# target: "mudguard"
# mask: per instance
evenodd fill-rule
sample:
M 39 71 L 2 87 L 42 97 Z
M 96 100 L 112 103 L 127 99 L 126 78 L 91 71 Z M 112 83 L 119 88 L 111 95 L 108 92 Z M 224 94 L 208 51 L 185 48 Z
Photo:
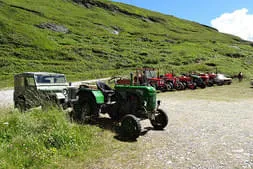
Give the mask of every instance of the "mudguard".
M 97 104 L 103 104 L 104 102 L 104 97 L 103 93 L 99 90 L 93 90 L 91 91 L 93 95 L 95 98 Z
M 95 90 L 87 88 L 81 88 L 77 94 L 79 97 L 79 98 L 82 97 L 92 97 L 90 96 L 94 97 L 97 104 L 103 104 L 104 102 L 104 97 L 103 93 L 99 90 Z

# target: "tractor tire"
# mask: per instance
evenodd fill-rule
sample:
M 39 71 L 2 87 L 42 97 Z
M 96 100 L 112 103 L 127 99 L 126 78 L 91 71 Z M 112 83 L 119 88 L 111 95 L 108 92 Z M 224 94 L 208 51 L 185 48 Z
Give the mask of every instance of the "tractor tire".
M 124 116 L 121 121 L 120 131 L 120 135 L 125 138 L 129 139 L 134 140 L 139 137 L 139 136 L 141 132 L 141 127 L 140 122 L 136 117 L 136 116 L 129 114 L 128 114 Z
M 155 114 L 155 119 L 150 119 L 150 121 L 152 125 L 154 128 L 154 129 L 158 130 L 162 130 L 163 129 L 167 126 L 168 122 L 168 117 L 166 113 L 161 109 L 157 109 L 157 110 Z
M 93 120 L 91 119 L 97 118 L 99 114 L 99 110 L 97 105 L 94 99 L 90 98 L 80 99 L 77 103 L 74 104 L 74 119 L 80 122 L 81 123 L 89 123 Z
M 180 82 L 183 84 L 184 88 L 183 87 L 184 91 L 187 87 L 187 82 Z
M 212 87 L 214 85 L 214 81 L 213 80 L 209 80 L 207 85 L 208 87 Z
M 201 83 L 197 85 L 202 89 L 206 88 L 206 85 L 204 83 Z
M 166 82 L 167 87 L 169 91 L 173 90 L 173 83 L 171 82 Z
M 176 90 L 181 90 L 185 89 L 183 83 L 181 82 L 177 82 L 176 86 Z

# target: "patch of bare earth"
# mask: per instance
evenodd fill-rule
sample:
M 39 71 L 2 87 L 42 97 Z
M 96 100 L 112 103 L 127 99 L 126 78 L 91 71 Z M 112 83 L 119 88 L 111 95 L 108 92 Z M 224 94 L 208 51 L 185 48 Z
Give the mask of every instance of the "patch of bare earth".
M 109 150 L 113 155 L 109 157 L 106 156 L 88 165 L 89 168 L 113 168 L 117 169 L 134 168 L 162 168 L 166 169 L 170 168 L 174 168 L 182 169 L 186 168 L 197 169 L 223 169 L 240 168 L 249 169 L 253 168 L 253 99 L 242 99 L 231 101 L 219 101 L 195 99 L 183 99 L 170 97 L 170 94 L 163 94 L 158 96 L 162 101 L 162 107 L 168 114 L 170 120 L 168 125 L 165 130 L 161 131 L 152 130 L 151 125 L 148 120 L 142 122 L 142 126 L 150 131 L 139 137 L 137 141 L 132 143 L 126 143 L 126 147 L 123 151 Z

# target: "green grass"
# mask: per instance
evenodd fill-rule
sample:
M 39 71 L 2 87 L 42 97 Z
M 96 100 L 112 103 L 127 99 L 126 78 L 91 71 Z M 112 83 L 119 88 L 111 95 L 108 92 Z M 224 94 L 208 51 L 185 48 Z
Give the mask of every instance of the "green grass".
M 95 163 L 114 156 L 115 159 L 125 162 L 125 154 L 132 155 L 126 159 L 132 158 L 134 159 L 140 153 L 144 151 L 148 147 L 138 144 L 118 141 L 114 138 L 115 133 L 106 129 L 106 126 L 100 127 L 93 125 L 83 125 L 71 122 L 67 113 L 65 113 L 56 109 L 51 109 L 47 111 L 43 111 L 39 109 L 35 109 L 22 113 L 19 112 L 10 108 L 0 109 L 0 168 L 37 168 L 89 168 L 89 166 L 100 165 Z M 167 97 L 171 99 L 181 100 L 186 99 L 192 99 L 216 101 L 241 101 L 249 99 L 252 99 L 253 90 L 248 80 L 244 80 L 240 83 L 235 79 L 231 85 L 218 86 L 210 87 L 203 89 L 190 90 L 170 92 L 166 92 L 158 94 L 158 98 L 162 98 Z M 155 146 L 150 143 L 149 146 Z M 105 163 L 105 166 L 110 165 Z
M 161 68 L 164 72 L 172 69 L 179 73 L 189 71 L 213 71 L 216 67 L 211 65 L 216 65 L 221 72 L 232 75 L 241 71 L 248 77 L 253 77 L 253 48 L 251 43 L 243 41 L 237 37 L 220 33 L 215 30 L 194 22 L 179 19 L 175 17 L 154 12 L 119 3 L 113 2 L 106 0 L 93 0 L 97 5 L 99 1 L 101 6 L 93 6 L 87 8 L 70 0 L 37 0 L 36 2 L 32 0 L 0 0 L 0 87 L 13 86 L 13 74 L 28 71 L 45 71 L 65 73 L 69 81 L 82 80 L 120 74 L 127 74 L 132 71 L 137 67 L 147 66 Z M 69 30 L 67 33 L 57 32 L 47 29 L 42 29 L 37 26 L 43 23 L 52 23 L 63 26 Z M 118 35 L 111 33 L 115 29 L 119 31 Z
M 245 99 L 252 99 L 253 91 L 253 89 L 251 85 L 249 80 L 242 80 L 244 81 L 240 82 L 239 83 L 237 79 L 233 79 L 233 81 L 231 85 L 227 85 L 219 86 L 215 85 L 212 87 L 208 87 L 204 89 L 189 90 L 179 91 L 167 93 L 162 93 L 158 95 L 169 97 L 171 98 L 184 99 L 200 99 L 214 101 L 234 101 L 238 100 L 239 101 Z
M 53 109 L 46 112 L 36 109 L 25 113 L 21 113 L 15 110 L 5 110 L 1 109 L 0 112 L 0 168 L 70 168 L 81 168 L 84 166 L 88 166 L 89 162 L 103 157 L 106 153 L 109 157 L 116 147 L 118 151 L 128 145 L 117 141 L 113 137 L 114 133 L 95 126 L 81 125 L 70 122 L 67 115 L 63 112 Z

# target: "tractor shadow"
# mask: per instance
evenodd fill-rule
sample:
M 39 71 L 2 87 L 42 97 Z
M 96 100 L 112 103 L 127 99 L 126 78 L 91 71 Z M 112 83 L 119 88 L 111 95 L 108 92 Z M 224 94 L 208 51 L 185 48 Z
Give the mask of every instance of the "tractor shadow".
M 122 137 L 120 134 L 120 128 L 119 124 L 110 118 L 108 117 L 100 117 L 96 119 L 89 123 L 90 125 L 94 125 L 99 127 L 100 128 L 104 130 L 108 130 L 114 133 L 115 133 L 114 139 L 119 140 L 117 141 L 128 142 L 136 142 L 137 140 L 138 139 L 133 139 Z M 144 127 L 141 132 L 140 135 L 140 136 L 144 136 L 146 134 L 151 130 L 156 130 L 152 127 Z

